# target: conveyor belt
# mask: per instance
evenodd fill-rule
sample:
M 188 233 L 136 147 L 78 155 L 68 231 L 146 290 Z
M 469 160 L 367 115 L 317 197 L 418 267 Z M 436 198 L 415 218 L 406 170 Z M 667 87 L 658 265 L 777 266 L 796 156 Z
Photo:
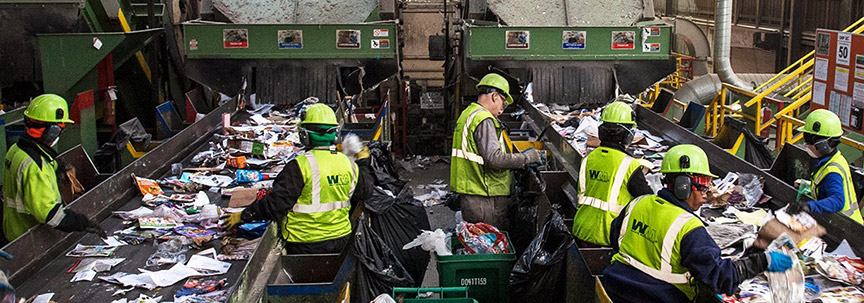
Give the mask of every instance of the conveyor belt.
M 770 208 L 779 208 L 796 199 L 797 192 L 793 187 L 765 171 L 731 154 L 714 144 L 678 125 L 641 106 L 637 106 L 636 110 L 638 126 L 649 131 L 653 134 L 662 138 L 672 144 L 693 144 L 702 148 L 708 156 L 710 165 L 714 173 L 722 176 L 729 172 L 737 172 L 754 174 L 762 177 L 765 183 L 764 190 L 765 194 L 773 197 Z M 827 230 L 827 234 L 822 238 L 829 244 L 829 250 L 845 239 L 849 242 L 856 254 L 864 255 L 864 239 L 858 235 L 864 234 L 864 227 L 845 216 L 837 213 L 813 216 Z M 543 141 L 558 163 L 558 168 L 567 172 L 570 177 L 571 184 L 575 185 L 578 178 L 578 167 L 581 160 L 580 154 L 557 132 L 550 130 L 544 133 L 544 137 L 537 139 Z M 523 118 L 539 134 L 549 123 L 541 112 L 529 103 L 525 102 L 522 107 L 526 110 L 527 116 Z
M 69 282 L 75 274 L 65 272 L 77 260 L 64 254 L 74 247 L 76 243 L 96 245 L 104 244 L 96 235 L 79 233 L 65 234 L 45 226 L 38 226 L 2 249 L 16 256 L 12 261 L 2 262 L 2 268 L 8 273 L 20 297 L 27 297 L 38 294 L 51 292 L 55 293 L 53 300 L 57 302 L 110 302 L 123 297 L 135 298 L 142 292 L 151 296 L 163 296 L 162 301 L 170 301 L 182 285 L 182 281 L 166 288 L 151 290 L 135 289 L 124 296 L 112 297 L 113 292 L 124 287 L 99 281 L 98 276 L 105 276 L 118 272 L 139 273 L 138 268 L 144 268 L 146 261 L 156 250 L 151 240 L 138 245 L 120 247 L 113 256 L 127 259 L 106 273 L 99 273 L 94 281 Z M 75 200 L 69 207 L 98 220 L 109 233 L 125 228 L 121 219 L 109 215 L 112 210 L 131 210 L 140 206 L 141 196 L 131 179 L 130 174 L 151 178 L 159 178 L 168 175 L 170 163 L 187 163 L 199 151 L 207 149 L 209 141 L 221 123 L 221 114 L 234 110 L 234 102 L 229 102 L 215 110 L 201 120 L 190 126 L 155 149 Z M 246 265 L 247 261 L 226 261 L 232 264 L 228 274 L 215 277 L 228 279 L 228 288 L 232 289 L 240 283 L 238 278 Z M 217 193 L 208 192 L 211 202 L 226 207 L 229 199 L 224 199 Z M 219 249 L 219 240 L 213 240 L 205 245 L 204 249 L 211 247 Z M 188 257 L 201 250 L 193 249 L 186 253 Z M 161 270 L 169 267 L 159 267 L 146 270 Z

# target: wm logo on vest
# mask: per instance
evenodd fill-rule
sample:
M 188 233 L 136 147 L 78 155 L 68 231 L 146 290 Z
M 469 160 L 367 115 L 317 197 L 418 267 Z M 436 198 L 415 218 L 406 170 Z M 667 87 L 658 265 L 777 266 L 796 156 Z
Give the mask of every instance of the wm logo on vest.
M 610 174 L 604 171 L 594 170 L 588 170 L 588 177 L 593 180 L 604 182 L 608 182 L 610 179 Z
M 341 175 L 330 175 L 326 176 L 326 178 L 328 185 L 332 186 L 337 185 L 348 185 L 350 181 L 351 177 L 350 174 L 343 174 Z
M 631 230 L 651 242 L 656 244 L 657 240 L 656 239 L 657 235 L 656 231 L 648 225 L 640 221 L 633 219 L 632 226 Z

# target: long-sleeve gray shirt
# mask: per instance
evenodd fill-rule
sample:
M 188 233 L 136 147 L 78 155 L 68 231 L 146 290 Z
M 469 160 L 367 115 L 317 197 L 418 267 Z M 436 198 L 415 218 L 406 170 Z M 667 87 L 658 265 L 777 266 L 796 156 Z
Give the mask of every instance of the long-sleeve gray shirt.
M 484 164 L 487 168 L 503 170 L 504 169 L 516 169 L 524 167 L 528 163 L 528 159 L 527 155 L 520 153 L 508 153 L 502 152 L 494 123 L 492 119 L 485 119 L 478 124 L 473 134 L 476 145 L 477 144 L 479 155 L 484 159 Z

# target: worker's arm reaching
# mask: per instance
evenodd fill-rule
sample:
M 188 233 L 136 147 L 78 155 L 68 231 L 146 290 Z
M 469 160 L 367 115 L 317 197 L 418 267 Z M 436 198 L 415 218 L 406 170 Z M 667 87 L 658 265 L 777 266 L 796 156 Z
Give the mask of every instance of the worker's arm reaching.
M 476 143 L 478 148 L 479 155 L 483 158 L 485 167 L 496 169 L 516 169 L 525 167 L 527 164 L 539 162 L 541 161 L 540 153 L 535 150 L 530 151 L 526 153 L 502 153 L 494 123 L 492 119 L 486 119 L 478 124 L 473 134 Z
M 246 207 L 241 216 L 242 222 L 248 222 L 258 220 L 279 221 L 293 208 L 301 194 L 304 186 L 303 176 L 297 161 L 295 160 L 285 165 L 283 169 L 274 180 L 272 189 L 262 198 L 254 202 Z
M 26 167 L 22 175 L 23 180 L 22 187 L 24 201 L 28 201 L 24 205 L 26 211 L 34 216 L 39 223 L 43 223 L 59 230 L 66 232 L 70 232 L 85 231 L 96 234 L 103 238 L 107 237 L 106 232 L 95 222 L 89 219 L 84 215 L 64 208 L 59 200 L 59 194 L 53 193 L 45 190 L 53 187 L 52 182 L 48 179 L 56 177 L 41 173 L 39 166 L 34 163 Z M 41 165 L 48 165 L 46 162 Z
M 811 213 L 818 214 L 841 212 L 845 204 L 844 200 L 845 196 L 842 177 L 837 173 L 828 173 L 818 185 L 813 185 L 819 187 L 818 189 L 819 197 L 815 197 L 817 200 L 806 202 L 804 210 Z
M 735 261 L 721 258 L 721 250 L 707 232 L 705 228 L 696 228 L 683 236 L 680 245 L 681 264 L 687 268 L 692 277 L 710 287 L 717 293 L 732 294 L 736 291 L 739 284 L 743 281 L 753 277 L 766 270 L 775 271 L 784 271 L 791 267 L 791 258 L 785 255 L 777 253 L 756 253 L 745 256 Z M 618 252 L 618 237 L 624 216 L 620 216 L 612 221 L 610 232 L 611 243 L 614 250 Z M 670 202 L 677 201 L 670 191 L 663 189 L 657 195 Z

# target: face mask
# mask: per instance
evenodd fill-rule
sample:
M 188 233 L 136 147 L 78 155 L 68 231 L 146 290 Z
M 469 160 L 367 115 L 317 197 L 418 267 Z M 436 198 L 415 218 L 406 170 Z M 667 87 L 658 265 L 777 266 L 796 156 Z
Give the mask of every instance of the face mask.
M 811 145 L 807 145 L 805 149 L 809 156 L 813 158 L 818 158 L 821 156 L 812 150 L 816 148 Z

